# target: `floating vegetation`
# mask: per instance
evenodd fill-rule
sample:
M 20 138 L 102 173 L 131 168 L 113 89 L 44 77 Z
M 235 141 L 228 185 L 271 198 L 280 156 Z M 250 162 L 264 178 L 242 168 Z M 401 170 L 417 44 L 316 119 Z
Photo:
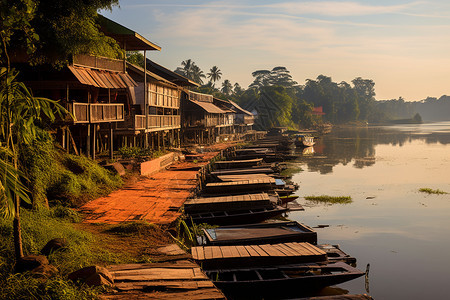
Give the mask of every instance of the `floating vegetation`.
M 429 194 L 436 194 L 440 195 L 444 194 L 448 194 L 447 192 L 437 189 L 436 190 L 429 188 L 421 188 L 420 187 L 419 192 L 421 192 Z
M 318 203 L 341 204 L 347 204 L 352 203 L 352 198 L 349 196 L 334 196 L 322 195 L 320 196 L 305 196 L 306 200 Z
M 281 175 L 290 178 L 294 175 L 298 173 L 303 171 L 303 169 L 297 164 L 286 164 L 287 168 L 281 171 L 280 174 Z

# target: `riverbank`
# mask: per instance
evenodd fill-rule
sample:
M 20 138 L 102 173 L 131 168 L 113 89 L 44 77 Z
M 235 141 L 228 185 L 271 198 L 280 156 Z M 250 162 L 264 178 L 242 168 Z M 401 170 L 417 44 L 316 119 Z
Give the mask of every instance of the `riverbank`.
M 31 211 L 23 210 L 23 230 L 25 254 L 38 254 L 48 241 L 55 238 L 62 238 L 68 241 L 64 251 L 58 251 L 47 256 L 49 261 L 59 271 L 48 280 L 36 279 L 36 273 L 15 274 L 12 238 L 12 224 L 5 220 L 0 221 L 0 231 L 3 238 L 0 244 L 0 262 L 1 276 L 0 299 L 48 298 L 55 299 L 95 299 L 101 293 L 107 292 L 108 288 L 92 288 L 85 285 L 78 285 L 67 279 L 68 274 L 84 266 L 95 265 L 105 266 L 115 264 L 147 263 L 165 260 L 165 254 L 157 250 L 175 242 L 170 235 L 176 236 L 176 220 L 182 214 L 178 211 L 184 202 L 196 189 L 202 169 L 213 159 L 237 143 L 223 143 L 201 148 L 192 161 L 177 162 L 168 168 L 149 176 L 129 176 L 123 188 L 118 189 L 107 196 L 101 197 L 84 204 L 77 212 L 69 208 L 58 206 L 50 210 Z

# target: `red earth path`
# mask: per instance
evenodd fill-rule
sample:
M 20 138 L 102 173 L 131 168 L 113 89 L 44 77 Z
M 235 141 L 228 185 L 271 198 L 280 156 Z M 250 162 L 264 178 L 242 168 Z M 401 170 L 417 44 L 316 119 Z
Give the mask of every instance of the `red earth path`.
M 179 209 L 190 195 L 197 185 L 198 182 L 197 177 L 198 171 L 193 167 L 200 167 L 207 164 L 212 158 L 216 156 L 223 150 L 231 146 L 233 144 L 217 144 L 210 147 L 208 152 L 202 152 L 196 162 L 182 162 L 174 164 L 167 170 L 163 170 L 148 177 L 141 177 L 138 181 L 113 192 L 107 196 L 98 198 L 83 205 L 80 210 L 85 216 L 84 223 L 100 223 L 115 224 L 128 221 L 144 220 L 148 222 L 160 225 L 172 224 L 180 215 Z

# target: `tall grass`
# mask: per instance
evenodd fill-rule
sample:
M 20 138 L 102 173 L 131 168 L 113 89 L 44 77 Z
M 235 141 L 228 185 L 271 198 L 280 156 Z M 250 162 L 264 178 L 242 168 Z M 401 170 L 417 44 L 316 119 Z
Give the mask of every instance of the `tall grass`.
M 30 181 L 30 189 L 32 192 L 32 196 L 34 203 L 45 203 L 47 199 L 51 202 L 55 200 L 66 205 L 75 206 L 89 200 L 108 193 L 112 190 L 121 186 L 122 182 L 119 176 L 113 174 L 99 165 L 94 161 L 86 157 L 73 155 L 57 149 L 54 145 L 50 137 L 43 136 L 43 137 L 34 141 L 33 144 L 25 148 L 22 153 L 22 166 Z
M 91 233 L 86 232 L 75 229 L 72 222 L 76 213 L 66 208 L 55 208 L 51 210 L 42 209 L 35 211 L 21 209 L 23 242 L 25 255 L 30 254 L 38 254 L 45 244 L 53 238 L 65 238 L 68 242 L 68 247 L 63 251 L 57 251 L 49 255 L 48 260 L 59 269 L 59 274 L 46 281 L 34 278 L 30 273 L 14 274 L 14 255 L 12 221 L 0 219 L 0 299 L 94 299 L 100 290 L 76 285 L 65 278 L 67 274 L 80 268 L 90 265 L 126 262 L 128 258 L 120 255 L 103 250 Z

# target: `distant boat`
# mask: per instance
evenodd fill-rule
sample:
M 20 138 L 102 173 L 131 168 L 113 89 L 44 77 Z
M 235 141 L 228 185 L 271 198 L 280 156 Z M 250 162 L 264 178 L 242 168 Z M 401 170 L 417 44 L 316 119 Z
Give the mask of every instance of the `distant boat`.
M 310 147 L 314 145 L 315 144 L 313 136 L 302 134 L 297 134 L 293 137 L 295 137 L 295 145 L 298 147 Z

